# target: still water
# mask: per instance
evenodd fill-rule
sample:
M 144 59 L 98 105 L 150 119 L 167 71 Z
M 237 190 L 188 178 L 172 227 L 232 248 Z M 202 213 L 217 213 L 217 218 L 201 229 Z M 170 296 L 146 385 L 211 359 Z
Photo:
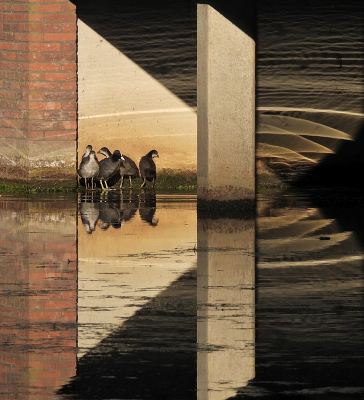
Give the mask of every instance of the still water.
M 4 195 L 0 197 L 1 238 L 0 243 L 0 399 L 216 399 L 251 398 L 360 399 L 364 397 L 363 372 L 364 339 L 363 206 L 360 197 L 329 193 L 324 195 L 293 193 L 262 195 L 258 197 L 256 219 L 197 219 L 196 196 L 153 193 L 139 190 L 134 191 L 18 197 Z

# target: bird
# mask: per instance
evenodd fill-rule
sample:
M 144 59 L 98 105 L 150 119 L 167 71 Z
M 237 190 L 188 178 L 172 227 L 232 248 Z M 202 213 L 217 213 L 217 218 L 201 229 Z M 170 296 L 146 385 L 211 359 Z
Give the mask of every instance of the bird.
M 124 155 L 123 154 L 124 159 L 125 160 L 120 163 L 120 173 L 121 177 L 120 188 L 124 187 L 123 186 L 124 181 L 124 177 L 129 177 L 130 189 L 132 186 L 132 179 L 138 178 L 140 176 L 138 167 L 137 166 L 135 162 L 129 157 Z
M 106 147 L 102 147 L 98 152 L 98 154 L 102 154 L 103 155 L 107 158 L 111 158 L 112 156 L 112 154 L 110 150 Z
M 88 155 L 89 157 L 90 152 L 93 150 L 92 145 L 87 145 L 86 150 L 82 157 L 83 158 L 87 157 Z
M 148 181 L 152 181 L 152 186 L 154 189 L 156 178 L 156 166 L 154 161 L 153 158 L 157 157 L 159 158 L 158 152 L 155 150 L 151 150 L 151 151 L 141 158 L 139 164 L 139 168 L 141 177 L 143 180 L 141 187 L 142 188 L 146 187 L 146 182 Z
M 120 175 L 119 171 L 116 171 L 114 175 L 108 179 L 108 186 L 113 186 L 119 181 L 121 176 Z M 110 150 L 106 147 L 102 147 L 98 152 L 98 154 L 100 154 L 106 157 L 107 158 L 111 158 L 112 156 L 112 154 Z M 125 157 L 124 154 L 123 157 Z M 102 162 L 102 161 L 103 160 L 99 161 Z
M 82 178 L 84 178 L 85 182 L 86 190 L 88 187 L 88 180 L 91 179 L 91 189 L 93 189 L 94 178 L 99 174 L 99 163 L 95 151 L 92 150 L 92 146 L 88 145 L 86 148 L 86 151 L 82 157 L 81 162 L 77 171 L 78 175 Z
M 100 182 L 101 187 L 103 190 L 108 189 L 107 181 L 115 174 L 119 171 L 120 165 L 120 160 L 124 161 L 124 157 L 119 150 L 115 150 L 111 156 L 100 161 L 99 166 L 99 173 L 97 178 Z M 103 182 L 106 186 L 104 188 Z M 99 151 L 98 153 L 102 154 Z

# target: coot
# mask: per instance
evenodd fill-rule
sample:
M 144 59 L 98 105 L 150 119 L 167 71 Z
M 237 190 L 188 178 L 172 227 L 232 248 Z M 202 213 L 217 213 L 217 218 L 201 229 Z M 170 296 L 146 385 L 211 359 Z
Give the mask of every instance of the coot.
M 97 177 L 100 183 L 102 189 L 108 189 L 107 181 L 111 178 L 117 173 L 119 172 L 120 164 L 120 160 L 124 161 L 124 157 L 122 155 L 119 150 L 115 150 L 111 156 L 100 161 L 99 166 L 99 173 Z
M 141 188 L 145 187 L 147 181 L 151 181 L 152 182 L 152 186 L 154 189 L 156 178 L 156 166 L 154 161 L 153 158 L 157 157 L 159 158 L 158 152 L 155 150 L 151 150 L 151 151 L 141 158 L 139 164 L 139 168 L 141 177 L 143 180 L 143 184 L 142 182 Z
M 93 189 L 93 185 L 94 179 L 99 173 L 99 163 L 96 154 L 92 149 L 91 145 L 86 146 L 86 151 L 83 156 L 77 172 L 80 177 L 85 179 L 85 185 L 87 190 L 88 186 L 88 180 L 91 179 L 91 189 Z

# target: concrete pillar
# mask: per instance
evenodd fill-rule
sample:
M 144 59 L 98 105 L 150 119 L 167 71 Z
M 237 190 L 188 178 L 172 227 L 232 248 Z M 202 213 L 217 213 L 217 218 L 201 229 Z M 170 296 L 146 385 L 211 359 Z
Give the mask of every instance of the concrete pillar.
M 238 389 L 247 385 L 249 380 L 255 376 L 255 234 L 255 228 L 254 219 L 248 220 L 223 218 L 219 219 L 198 219 L 198 245 L 197 296 L 198 308 L 197 337 L 198 343 L 197 366 L 197 400 L 222 400 L 236 396 Z
M 198 48 L 197 52 L 198 62 L 198 94 L 197 141 L 198 165 L 197 169 L 198 179 L 198 198 L 206 200 L 231 200 L 254 199 L 255 195 L 255 41 L 242 29 L 249 30 L 232 22 L 209 5 L 205 4 L 198 4 L 197 32 Z
M 76 23 L 76 7 L 68 0 L 46 1 L 22 0 L 15 1 L 5 0 L 0 3 L 0 78 L 0 179 L 14 180 L 29 184 L 43 183 L 47 180 L 50 187 L 56 180 L 59 185 L 64 185 L 66 181 L 76 182 L 75 165 L 77 121 L 77 87 L 76 72 L 77 68 L 76 53 L 77 28 Z

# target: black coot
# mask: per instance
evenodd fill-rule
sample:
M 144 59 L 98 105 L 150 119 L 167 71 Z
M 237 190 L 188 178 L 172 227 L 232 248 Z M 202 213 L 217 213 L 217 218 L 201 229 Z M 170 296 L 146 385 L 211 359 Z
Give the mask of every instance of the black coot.
M 145 187 L 147 181 L 151 181 L 152 182 L 152 186 L 154 189 L 156 178 L 156 166 L 154 161 L 153 158 L 157 157 L 159 158 L 158 152 L 155 150 L 151 150 L 151 151 L 141 158 L 139 164 L 139 168 L 141 177 L 143 180 L 143 184 L 142 182 L 141 188 Z
M 113 186 L 119 181 L 121 176 L 120 175 L 119 171 L 117 171 L 113 176 L 109 178 L 107 183 L 109 187 L 110 186 Z M 102 147 L 98 152 L 98 154 L 100 154 L 106 157 L 107 158 L 111 158 L 112 156 L 112 154 L 110 150 L 106 147 Z M 124 154 L 123 157 L 125 157 Z M 102 161 L 101 159 L 100 163 Z
M 107 181 L 111 178 L 117 173 L 119 172 L 120 164 L 120 160 L 124 161 L 124 157 L 122 155 L 119 150 L 115 150 L 110 158 L 106 158 L 100 161 L 99 166 L 99 173 L 97 177 L 100 183 L 102 189 L 108 189 Z
M 131 158 L 124 155 L 123 154 L 124 160 L 125 161 L 121 161 L 120 166 L 120 173 L 121 177 L 120 188 L 124 187 L 123 186 L 124 181 L 124 177 L 129 177 L 130 188 L 131 186 L 132 188 L 132 179 L 138 178 L 139 176 L 139 170 L 136 164 Z

